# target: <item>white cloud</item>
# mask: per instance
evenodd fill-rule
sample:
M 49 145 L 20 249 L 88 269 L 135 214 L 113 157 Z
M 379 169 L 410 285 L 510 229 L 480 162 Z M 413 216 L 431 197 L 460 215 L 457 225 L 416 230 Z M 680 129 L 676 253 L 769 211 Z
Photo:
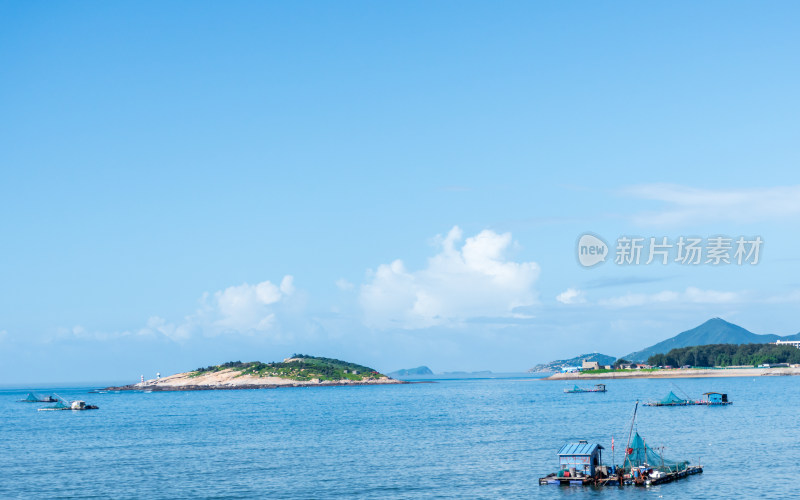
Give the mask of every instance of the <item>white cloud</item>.
M 725 292 L 710 290 L 703 290 L 693 287 L 688 287 L 685 292 L 684 295 L 687 301 L 694 303 L 719 304 L 725 304 L 741 301 L 741 294 L 736 292 Z
M 263 331 L 270 328 L 274 320 L 274 313 L 270 306 L 280 300 L 284 295 L 284 289 L 292 291 L 291 277 L 287 276 L 279 287 L 267 281 L 253 285 L 245 284 L 229 287 L 224 290 L 215 292 L 210 302 L 205 304 L 201 314 L 204 318 L 214 317 L 209 325 L 213 330 L 245 332 L 250 331 Z
M 668 204 L 666 208 L 659 211 L 636 214 L 633 219 L 636 223 L 647 225 L 674 225 L 692 221 L 727 220 L 750 222 L 778 217 L 796 216 L 800 214 L 800 186 L 786 186 L 729 190 L 719 190 L 701 189 L 671 184 L 647 184 L 624 188 L 621 193 L 638 198 L 664 202 Z
M 252 285 L 246 283 L 203 295 L 200 300 L 200 305 L 194 313 L 186 316 L 182 321 L 172 322 L 158 316 L 150 316 L 145 326 L 135 331 L 124 331 L 111 333 L 90 331 L 80 325 L 69 328 L 59 328 L 56 337 L 89 340 L 106 340 L 134 335 L 145 336 L 164 336 L 172 340 L 183 341 L 195 336 L 211 337 L 226 334 L 258 335 L 275 329 L 278 315 L 287 301 L 295 292 L 292 276 L 286 275 L 278 286 L 269 281 L 265 281 Z
M 668 291 L 664 291 L 653 294 L 627 294 L 598 301 L 598 304 L 605 306 L 619 308 L 641 306 L 647 304 L 670 302 L 676 302 L 681 295 L 676 292 Z
M 265 332 L 273 328 L 276 322 L 276 315 L 279 305 L 295 292 L 292 276 L 286 275 L 278 286 L 269 281 L 265 281 L 252 285 L 245 283 L 202 296 L 200 308 L 193 315 L 187 316 L 183 322 L 176 325 L 163 322 L 158 318 L 151 318 L 155 323 L 155 330 L 174 339 L 184 339 L 199 333 L 205 336 L 214 336 L 222 334 L 257 334 Z
M 790 292 L 785 294 L 771 296 L 764 299 L 763 302 L 773 304 L 780 304 L 787 303 L 800 302 L 800 290 L 794 290 Z
M 568 288 L 568 289 L 556 296 L 556 300 L 564 304 L 569 304 L 586 303 L 585 294 L 582 290 L 572 288 Z
M 695 287 L 688 287 L 684 292 L 666 291 L 650 294 L 626 294 L 621 296 L 604 299 L 598 301 L 598 305 L 616 308 L 621 308 L 634 307 L 653 304 L 662 304 L 666 303 L 681 304 L 727 304 L 741 301 L 743 297 L 742 293 L 734 292 L 724 292 L 712 290 L 702 290 Z
M 455 324 L 471 318 L 490 317 L 513 317 L 513 310 L 518 307 L 529 306 L 536 303 L 536 294 L 532 287 L 539 275 L 539 266 L 533 262 L 516 262 L 508 260 L 505 255 L 512 243 L 511 233 L 499 234 L 487 229 L 467 239 L 459 246 L 463 236 L 459 228 L 455 227 L 444 237 L 436 237 L 440 252 L 428 260 L 427 267 L 416 271 L 408 271 L 400 259 L 368 271 L 368 281 L 360 287 L 359 302 L 363 309 L 365 322 L 368 326 L 379 328 L 399 327 L 409 329 Z
M 129 335 L 132 333 L 128 332 L 115 332 L 111 333 L 107 332 L 98 332 L 90 331 L 81 325 L 76 325 L 70 328 L 60 327 L 56 329 L 55 338 L 66 339 L 91 340 L 107 340 Z M 47 341 L 53 340 L 52 338 L 48 338 Z

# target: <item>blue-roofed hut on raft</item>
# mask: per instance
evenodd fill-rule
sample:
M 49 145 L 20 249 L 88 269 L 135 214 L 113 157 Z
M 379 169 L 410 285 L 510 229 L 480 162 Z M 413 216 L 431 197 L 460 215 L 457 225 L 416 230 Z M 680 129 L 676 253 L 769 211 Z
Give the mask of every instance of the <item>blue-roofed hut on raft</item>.
M 569 470 L 571 475 L 576 472 L 580 472 L 588 476 L 594 476 L 596 468 L 601 465 L 601 452 L 604 448 L 600 445 L 596 443 L 589 443 L 585 440 L 581 440 L 576 443 L 567 443 L 562 446 L 558 453 L 559 461 L 559 465 L 561 472 Z
M 701 403 L 709 405 L 726 405 L 731 403 L 728 399 L 728 395 L 726 394 L 715 392 L 709 392 L 702 394 L 707 398 Z

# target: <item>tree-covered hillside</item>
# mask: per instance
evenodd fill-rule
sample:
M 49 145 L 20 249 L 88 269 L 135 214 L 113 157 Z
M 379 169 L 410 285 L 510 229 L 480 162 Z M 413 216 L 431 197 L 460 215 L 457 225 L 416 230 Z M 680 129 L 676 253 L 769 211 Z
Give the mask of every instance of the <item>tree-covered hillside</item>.
M 694 346 L 673 349 L 665 354 L 657 354 L 649 357 L 647 363 L 656 366 L 671 366 L 676 367 L 688 365 L 696 367 L 725 366 L 736 366 L 785 363 L 794 364 L 800 363 L 800 349 L 787 345 L 781 345 L 753 343 L 740 345 L 732 344 L 717 344 Z
M 330 358 L 312 356 L 300 354 L 296 354 L 281 362 L 264 363 L 259 361 L 247 362 L 235 361 L 194 370 L 190 376 L 194 377 L 227 369 L 240 371 L 242 375 L 248 375 L 260 377 L 279 377 L 292 380 L 307 381 L 314 379 L 335 381 L 340 380 L 349 380 L 358 381 L 383 377 L 384 375 L 371 368 L 361 365 Z
M 528 372 L 559 372 L 563 368 L 568 367 L 581 366 L 584 361 L 590 362 L 592 361 L 596 361 L 602 366 L 613 364 L 617 358 L 599 353 L 590 353 L 588 354 L 583 354 L 573 358 L 561 360 L 557 360 L 544 364 L 539 364 L 528 370 Z
M 782 337 L 775 335 L 758 335 L 739 326 L 728 322 L 720 318 L 713 318 L 698 326 L 640 351 L 623 356 L 629 360 L 636 362 L 643 362 L 653 355 L 666 353 L 673 349 L 685 347 L 718 344 L 741 344 L 774 342 Z

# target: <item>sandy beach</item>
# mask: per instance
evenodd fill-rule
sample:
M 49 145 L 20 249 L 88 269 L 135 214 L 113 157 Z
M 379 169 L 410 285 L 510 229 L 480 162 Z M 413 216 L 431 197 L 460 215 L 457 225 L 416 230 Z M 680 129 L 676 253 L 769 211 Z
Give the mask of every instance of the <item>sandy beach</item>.
M 784 367 L 786 368 L 741 368 L 719 369 L 673 369 L 650 371 L 630 371 L 599 373 L 582 372 L 576 373 L 560 373 L 554 374 L 540 380 L 585 380 L 608 379 L 639 378 L 695 378 L 718 377 L 745 377 L 768 376 L 783 376 L 800 375 L 800 368 Z
M 275 377 L 259 377 L 251 375 L 242 375 L 240 371 L 231 369 L 227 369 L 216 372 L 209 372 L 192 378 L 192 372 L 181 373 L 158 379 L 152 379 L 142 382 L 125 386 L 106 388 L 110 390 L 144 390 L 163 391 L 186 390 L 211 390 L 294 387 L 337 386 L 364 385 L 401 384 L 406 382 L 383 376 L 359 381 L 345 380 L 326 380 L 312 379 L 308 381 L 301 381 Z

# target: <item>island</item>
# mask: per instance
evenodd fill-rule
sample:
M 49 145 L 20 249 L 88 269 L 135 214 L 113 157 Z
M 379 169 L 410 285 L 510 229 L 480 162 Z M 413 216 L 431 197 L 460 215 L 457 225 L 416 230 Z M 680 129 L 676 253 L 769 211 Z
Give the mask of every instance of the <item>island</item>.
M 387 374 L 391 377 L 423 376 L 430 375 L 434 374 L 432 370 L 428 367 L 423 365 L 415 368 L 401 369 Z
M 280 362 L 265 363 L 257 361 L 247 362 L 235 361 L 198 369 L 161 378 L 146 380 L 139 383 L 118 387 L 109 387 L 104 390 L 155 391 L 175 391 L 251 389 L 289 387 L 370 385 L 387 384 L 405 384 L 406 382 L 394 379 L 365 366 L 330 358 L 296 354 Z

